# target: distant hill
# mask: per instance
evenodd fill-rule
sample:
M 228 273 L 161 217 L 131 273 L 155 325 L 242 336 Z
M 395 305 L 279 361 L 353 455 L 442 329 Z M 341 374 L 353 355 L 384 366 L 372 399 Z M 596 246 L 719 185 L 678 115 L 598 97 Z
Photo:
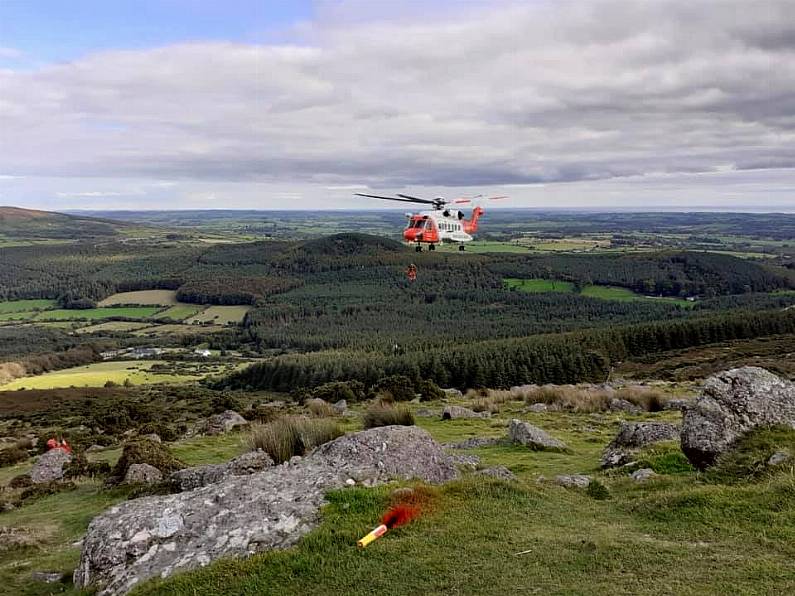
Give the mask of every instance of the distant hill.
M 0 237 L 13 239 L 60 240 L 94 238 L 106 238 L 118 236 L 123 228 L 130 227 L 128 223 L 82 216 L 75 216 L 52 212 L 7 206 L 0 206 Z
M 401 252 L 405 250 L 404 246 L 398 242 L 387 238 L 357 233 L 341 233 L 312 240 L 302 243 L 296 250 L 308 255 L 321 256 L 377 255 L 375 254 Z

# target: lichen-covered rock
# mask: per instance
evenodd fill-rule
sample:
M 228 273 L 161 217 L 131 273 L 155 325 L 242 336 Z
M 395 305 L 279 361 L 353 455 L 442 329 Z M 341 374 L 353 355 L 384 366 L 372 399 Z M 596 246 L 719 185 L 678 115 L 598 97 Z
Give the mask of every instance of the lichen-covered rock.
M 49 583 L 56 583 L 61 582 L 65 579 L 65 575 L 61 572 L 55 571 L 33 571 L 31 574 L 31 580 L 36 582 Z
M 764 369 L 757 367 L 745 367 L 726 371 L 710 377 L 705 383 L 702 392 L 695 405 L 685 408 L 681 439 L 682 449 L 693 465 L 702 469 L 713 464 L 719 455 L 727 451 L 740 436 L 749 431 L 759 427 L 783 425 L 795 428 L 795 383 L 784 380 Z
M 128 484 L 153 484 L 159 482 L 163 479 L 163 473 L 158 469 L 151 465 L 145 463 L 131 464 L 128 468 L 123 481 Z
M 466 454 L 455 454 L 450 456 L 455 464 L 466 468 L 470 468 L 474 470 L 480 463 L 480 457 L 476 455 Z
M 442 412 L 442 420 L 455 419 L 478 418 L 488 418 L 489 414 L 486 412 L 479 413 L 464 407 L 452 405 L 447 405 Z
M 230 431 L 237 427 L 249 424 L 241 415 L 233 410 L 227 410 L 222 413 L 211 416 L 207 421 L 207 425 L 205 431 L 206 435 L 216 435 L 225 433 Z
M 50 482 L 63 479 L 64 475 L 64 466 L 72 460 L 72 456 L 63 449 L 57 448 L 50 450 L 39 456 L 30 472 L 31 479 L 34 484 L 38 484 Z
M 509 430 L 509 438 L 512 442 L 527 446 L 532 449 L 543 450 L 555 450 L 562 451 L 567 450 L 566 444 L 550 435 L 543 430 L 535 426 L 517 419 L 513 419 L 510 423 Z
M 144 580 L 154 577 L 166 577 L 174 573 L 203 566 L 221 557 L 240 557 L 264 550 L 291 547 L 318 523 L 318 511 L 328 490 L 342 488 L 351 480 L 356 484 L 373 485 L 396 479 L 418 479 L 435 484 L 456 478 L 458 473 L 454 464 L 427 432 L 414 426 L 385 426 L 345 436 L 320 446 L 308 456 L 246 476 L 232 476 L 220 482 L 179 494 L 139 498 L 116 506 L 92 520 L 85 537 L 79 565 L 73 577 L 77 587 L 97 589 L 101 595 L 124 594 Z
M 228 462 L 220 464 L 212 464 L 187 468 L 173 472 L 168 479 L 181 491 L 191 490 L 219 482 L 231 476 L 241 476 L 256 473 L 274 465 L 273 461 L 269 455 L 261 450 L 256 450 L 244 454 Z
M 631 478 L 636 482 L 642 483 L 658 475 L 652 469 L 648 468 L 643 468 L 635 471 L 631 474 Z
M 513 481 L 517 480 L 516 476 L 505 466 L 500 465 L 479 470 L 475 472 L 476 474 L 500 479 L 502 480 Z
M 344 415 L 348 408 L 346 399 L 341 399 L 332 405 L 335 412 L 340 415 Z
M 461 442 L 445 445 L 449 448 L 456 449 L 471 449 L 497 445 L 505 441 L 502 439 L 491 437 L 471 437 Z
M 448 398 L 454 398 L 454 399 L 463 397 L 463 393 L 459 389 L 455 388 L 443 388 L 442 391 L 446 396 Z
M 642 412 L 642 409 L 634 404 L 626 400 L 617 398 L 611 398 L 608 403 L 608 409 L 612 411 L 619 411 L 631 414 L 637 414 Z
M 587 488 L 590 484 L 592 480 L 591 476 L 575 474 L 576 475 L 559 475 L 555 477 L 555 483 L 566 488 Z
M 680 436 L 680 429 L 676 426 L 668 423 L 652 422 L 622 423 L 622 421 L 618 434 L 605 449 L 602 455 L 601 464 L 602 468 L 609 468 L 621 466 L 631 462 L 639 449 L 651 444 L 664 441 L 678 440 Z

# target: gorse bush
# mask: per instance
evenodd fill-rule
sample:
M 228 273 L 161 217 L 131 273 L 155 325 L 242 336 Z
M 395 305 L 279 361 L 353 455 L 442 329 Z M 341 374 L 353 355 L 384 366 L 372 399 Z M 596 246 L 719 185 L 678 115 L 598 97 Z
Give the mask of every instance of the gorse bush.
M 409 409 L 404 406 L 394 406 L 382 403 L 371 406 L 363 415 L 363 424 L 365 429 L 384 426 L 397 425 L 409 426 L 414 425 L 415 421 L 413 415 Z
M 252 429 L 247 440 L 248 445 L 252 450 L 261 449 L 270 455 L 276 464 L 282 463 L 297 455 L 301 456 L 311 449 L 336 438 L 344 434 L 336 422 L 328 419 L 310 419 L 290 416 L 276 419 L 266 424 L 255 425 Z
M 25 460 L 28 458 L 28 453 L 21 449 L 14 447 L 0 450 L 0 466 L 7 466 L 15 464 Z
M 393 375 L 391 376 L 382 378 L 374 385 L 373 389 L 378 396 L 383 400 L 388 401 L 410 401 L 416 397 L 416 393 L 413 381 L 409 377 L 402 375 Z

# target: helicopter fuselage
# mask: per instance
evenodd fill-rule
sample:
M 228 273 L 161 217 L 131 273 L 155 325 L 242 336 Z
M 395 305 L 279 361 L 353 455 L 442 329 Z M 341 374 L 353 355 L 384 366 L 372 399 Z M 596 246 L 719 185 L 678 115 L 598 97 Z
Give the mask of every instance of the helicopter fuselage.
M 415 213 L 407 213 L 407 226 L 402 233 L 405 241 L 413 243 L 441 244 L 445 242 L 458 243 L 464 243 L 473 240 L 472 234 L 476 231 L 478 219 L 483 210 L 476 206 L 470 219 L 466 219 L 463 212 L 453 209 L 426 211 Z

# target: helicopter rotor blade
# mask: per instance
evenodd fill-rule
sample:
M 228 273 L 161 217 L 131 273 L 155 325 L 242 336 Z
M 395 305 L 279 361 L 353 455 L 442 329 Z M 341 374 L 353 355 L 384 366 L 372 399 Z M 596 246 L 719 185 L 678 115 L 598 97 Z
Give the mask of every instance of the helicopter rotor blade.
M 391 197 L 361 193 L 354 193 L 355 195 L 370 198 L 374 198 L 384 200 L 388 200 L 401 202 L 416 203 L 426 203 L 426 200 L 416 200 L 413 198 L 403 198 Z
M 419 203 L 428 204 L 435 204 L 439 203 L 439 200 L 429 200 L 398 193 L 397 196 L 409 200 Z

